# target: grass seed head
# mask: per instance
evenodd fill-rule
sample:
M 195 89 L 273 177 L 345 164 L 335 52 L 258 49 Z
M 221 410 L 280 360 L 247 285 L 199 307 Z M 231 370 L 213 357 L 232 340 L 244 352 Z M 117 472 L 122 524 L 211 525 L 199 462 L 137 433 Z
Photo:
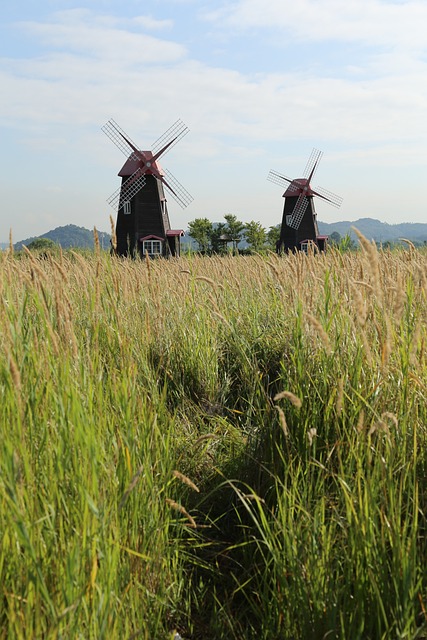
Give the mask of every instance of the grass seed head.
M 185 475 L 180 472 L 176 470 L 173 470 L 173 475 L 183 483 L 191 488 L 195 491 L 199 493 L 200 491 L 199 489 L 193 481 Z
M 274 405 L 278 413 L 279 417 L 279 421 L 283 432 L 286 438 L 289 438 L 289 431 L 285 415 L 283 410 L 278 405 Z
M 342 376 L 338 381 L 338 385 L 336 403 L 336 412 L 338 416 L 340 416 L 342 412 L 343 408 L 344 392 L 344 380 Z
M 117 239 L 115 225 L 114 221 L 111 215 L 110 216 L 111 238 L 111 244 L 114 251 L 116 251 L 117 247 Z
M 293 393 L 289 391 L 282 391 L 274 396 L 273 400 L 276 402 L 280 400 L 285 398 L 290 401 L 293 406 L 299 409 L 302 405 L 302 400 L 297 396 Z
M 194 519 L 187 511 L 184 507 L 172 499 L 166 498 L 166 503 L 173 509 L 177 511 L 183 515 L 188 519 L 188 525 L 192 528 L 197 528 L 197 525 Z

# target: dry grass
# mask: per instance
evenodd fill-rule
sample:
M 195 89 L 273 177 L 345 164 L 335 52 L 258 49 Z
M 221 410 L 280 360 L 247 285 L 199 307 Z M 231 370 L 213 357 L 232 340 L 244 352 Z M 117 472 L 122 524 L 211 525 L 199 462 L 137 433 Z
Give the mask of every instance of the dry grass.
M 1 436 L 0 501 L 2 609 L 0 637 L 129 637 L 142 629 L 141 637 L 161 638 L 179 625 L 185 638 L 197 638 L 197 623 L 204 624 L 206 638 L 415 637 L 426 598 L 424 524 L 427 501 L 426 464 L 427 436 L 426 297 L 427 293 L 426 254 L 413 248 L 385 253 L 361 237 L 361 251 L 313 256 L 187 257 L 165 261 L 125 261 L 101 253 L 96 236 L 94 253 L 69 252 L 44 258 L 10 249 L 0 255 Z

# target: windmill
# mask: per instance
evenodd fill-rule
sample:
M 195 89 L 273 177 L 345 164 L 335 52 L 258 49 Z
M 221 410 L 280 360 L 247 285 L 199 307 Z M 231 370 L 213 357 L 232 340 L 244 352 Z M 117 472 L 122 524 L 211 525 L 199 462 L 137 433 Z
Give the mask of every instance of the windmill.
M 285 199 L 280 237 L 276 248 L 278 253 L 285 251 L 306 250 L 309 243 L 314 243 L 321 251 L 326 248 L 327 236 L 319 236 L 316 212 L 314 206 L 314 196 L 320 197 L 334 206 L 339 207 L 343 198 L 321 188 L 312 189 L 311 181 L 321 159 L 323 152 L 313 149 L 304 171 L 304 177 L 292 180 L 274 171 L 269 171 L 268 180 L 286 188 L 283 195 Z
M 125 163 L 118 174 L 122 179 L 121 185 L 107 201 L 117 212 L 116 234 L 117 242 L 116 253 L 121 256 L 143 256 L 147 254 L 151 257 L 180 255 L 180 237 L 184 235 L 184 231 L 171 229 L 165 194 L 165 188 L 183 209 L 192 202 L 193 198 L 171 173 L 161 167 L 158 161 L 165 154 L 190 131 L 181 120 L 177 120 L 162 136 L 155 141 L 149 151 L 142 151 L 119 126 L 114 120 L 111 119 L 101 128 L 127 158 Z

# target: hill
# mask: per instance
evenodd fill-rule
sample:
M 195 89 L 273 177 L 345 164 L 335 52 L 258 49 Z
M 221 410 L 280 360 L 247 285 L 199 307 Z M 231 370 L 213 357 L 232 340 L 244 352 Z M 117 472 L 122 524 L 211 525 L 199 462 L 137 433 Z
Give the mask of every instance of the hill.
M 393 242 L 397 242 L 403 238 L 409 240 L 415 244 L 422 244 L 427 242 L 427 223 L 409 223 L 389 224 L 373 218 L 361 218 L 355 221 L 341 221 L 334 223 L 327 223 L 318 221 L 319 231 L 321 235 L 330 235 L 335 232 L 344 238 L 348 233 L 352 239 L 356 241 L 357 237 L 353 230 L 353 226 L 364 235 L 367 239 L 372 240 L 378 243 Z M 187 230 L 185 237 L 182 241 L 184 247 L 197 248 L 197 244 L 189 235 Z M 247 242 L 243 239 L 239 245 L 239 249 L 243 249 L 247 247 Z M 219 223 L 213 223 L 214 226 Z
M 92 231 L 85 228 L 70 224 L 62 227 L 58 227 L 39 236 L 35 237 L 31 237 L 16 243 L 13 247 L 17 250 L 21 250 L 23 245 L 27 246 L 33 241 L 39 238 L 46 238 L 51 240 L 64 249 L 73 248 L 94 248 L 94 236 Z M 100 246 L 104 249 L 109 249 L 111 236 L 107 233 L 98 231 Z
M 352 227 L 358 229 L 367 239 L 379 242 L 394 242 L 404 238 L 416 243 L 422 243 L 427 242 L 427 223 L 410 223 L 388 224 L 372 218 L 362 218 L 355 221 L 344 221 L 333 223 L 318 222 L 319 230 L 322 235 L 330 235 L 334 232 L 339 233 L 342 237 L 349 233 L 353 239 L 357 239 Z
M 322 235 L 330 235 L 335 232 L 339 233 L 342 238 L 348 233 L 354 240 L 357 237 L 351 227 L 357 228 L 367 239 L 383 243 L 388 241 L 395 242 L 402 238 L 407 239 L 417 244 L 427 243 L 427 223 L 408 223 L 390 224 L 371 218 L 361 218 L 355 221 L 341 221 L 333 223 L 318 222 L 319 230 Z M 93 248 L 94 244 L 93 231 L 71 224 L 64 226 L 58 227 L 39 236 L 31 237 L 16 243 L 14 246 L 16 250 L 20 250 L 23 245 L 27 245 L 38 238 L 48 238 L 65 249 L 70 248 Z M 109 249 L 111 236 L 107 233 L 98 231 L 100 244 L 103 249 Z M 187 231 L 182 245 L 195 247 L 196 243 L 192 240 Z M 243 241 L 238 247 L 242 248 L 247 247 L 247 242 Z M 3 243 L 3 248 L 7 247 L 9 243 Z

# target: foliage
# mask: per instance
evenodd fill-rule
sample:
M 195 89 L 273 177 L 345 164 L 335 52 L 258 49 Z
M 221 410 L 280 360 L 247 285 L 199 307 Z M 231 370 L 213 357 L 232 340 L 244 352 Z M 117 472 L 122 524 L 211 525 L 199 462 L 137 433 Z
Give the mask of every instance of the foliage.
M 359 251 L 341 253 L 337 248 L 320 255 L 193 257 L 151 261 L 117 259 L 99 250 L 84 255 L 73 251 L 42 259 L 28 251 L 18 258 L 10 250 L 0 254 L 0 391 L 0 579 L 1 583 L 0 638 L 170 638 L 176 629 L 186 640 L 345 638 L 354 640 L 426 637 L 427 379 L 426 255 L 412 247 L 382 252 L 361 236 Z
M 225 233 L 229 236 L 233 244 L 233 248 L 236 253 L 237 251 L 237 247 L 242 237 L 242 234 L 245 228 L 245 223 L 239 221 L 235 215 L 231 214 L 227 214 L 223 216 L 226 221 Z
M 213 225 L 210 235 L 210 243 L 212 252 L 216 254 L 226 253 L 227 242 L 223 240 L 225 235 L 226 238 L 226 227 L 225 223 L 218 223 L 215 225 Z
M 38 238 L 33 241 L 26 246 L 30 250 L 42 251 L 56 248 L 57 246 L 53 241 L 48 238 Z
M 356 249 L 356 243 L 348 233 L 343 237 L 341 237 L 338 243 L 338 248 L 340 252 L 344 252 L 354 250 Z
M 252 221 L 247 223 L 245 227 L 245 237 L 249 245 L 255 252 L 259 252 L 264 247 L 266 240 L 267 236 L 266 229 L 262 226 L 260 222 Z
M 329 239 L 330 243 L 335 245 L 339 245 L 341 240 L 341 235 L 337 232 L 335 231 L 330 234 Z
M 276 250 L 277 242 L 278 242 L 280 237 L 281 225 L 278 225 L 274 226 L 270 226 L 268 231 L 267 234 L 267 241 L 270 249 L 272 250 Z
M 205 218 L 198 218 L 188 224 L 188 232 L 191 237 L 196 241 L 199 246 L 199 248 L 202 252 L 206 252 L 210 246 L 210 240 L 212 232 L 213 226 L 209 219 Z

